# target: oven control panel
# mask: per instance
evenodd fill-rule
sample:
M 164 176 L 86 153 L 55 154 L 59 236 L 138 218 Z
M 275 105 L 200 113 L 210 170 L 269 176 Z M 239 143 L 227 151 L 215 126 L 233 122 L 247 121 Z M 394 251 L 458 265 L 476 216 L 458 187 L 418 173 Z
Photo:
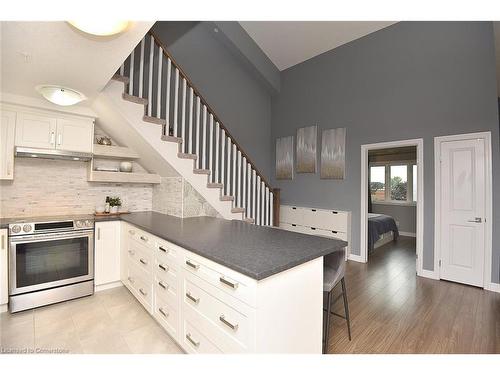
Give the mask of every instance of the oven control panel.
M 43 233 L 64 232 L 77 230 L 90 229 L 94 228 L 94 220 L 90 219 L 79 219 L 75 220 L 54 221 L 48 222 L 22 223 L 14 223 L 9 225 L 9 235 L 14 236 L 34 234 Z

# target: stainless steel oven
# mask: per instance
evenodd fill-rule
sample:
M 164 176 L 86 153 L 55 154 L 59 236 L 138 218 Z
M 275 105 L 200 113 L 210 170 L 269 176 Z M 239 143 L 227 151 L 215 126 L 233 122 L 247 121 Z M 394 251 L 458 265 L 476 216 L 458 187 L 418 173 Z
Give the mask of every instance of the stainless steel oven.
M 9 240 L 10 244 L 9 257 L 9 311 L 15 312 L 92 294 L 94 289 L 94 224 L 92 220 L 67 220 L 59 221 L 11 224 L 9 228 Z

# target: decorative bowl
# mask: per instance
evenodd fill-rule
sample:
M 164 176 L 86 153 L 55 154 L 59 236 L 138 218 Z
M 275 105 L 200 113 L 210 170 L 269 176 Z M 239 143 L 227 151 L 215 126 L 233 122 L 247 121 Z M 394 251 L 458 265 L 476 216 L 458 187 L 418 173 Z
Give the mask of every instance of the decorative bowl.
M 120 167 L 119 167 L 121 172 L 132 172 L 132 163 L 127 161 L 123 161 L 120 163 Z

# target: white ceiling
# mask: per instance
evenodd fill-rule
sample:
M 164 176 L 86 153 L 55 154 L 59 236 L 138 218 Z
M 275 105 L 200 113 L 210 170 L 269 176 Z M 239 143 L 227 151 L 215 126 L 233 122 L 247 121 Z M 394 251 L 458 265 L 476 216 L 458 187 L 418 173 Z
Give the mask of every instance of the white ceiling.
M 64 21 L 55 22 L 1 22 L 0 28 L 1 48 L 0 54 L 1 70 L 0 91 L 12 94 L 30 97 L 40 97 L 34 87 L 40 84 L 55 84 L 75 89 L 83 93 L 89 100 L 81 104 L 88 105 L 103 88 L 133 48 L 151 27 L 154 22 L 133 22 L 124 33 L 108 37 L 97 37 L 86 34 L 74 28 Z
M 332 49 L 395 23 L 396 22 L 334 21 L 248 21 L 239 23 L 254 40 L 279 70 L 283 70 Z

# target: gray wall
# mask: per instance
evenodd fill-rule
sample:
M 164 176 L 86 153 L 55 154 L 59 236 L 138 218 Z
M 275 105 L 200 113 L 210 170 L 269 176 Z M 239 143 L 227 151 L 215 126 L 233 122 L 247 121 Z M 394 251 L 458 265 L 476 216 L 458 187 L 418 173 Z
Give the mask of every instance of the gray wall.
M 258 77 L 224 43 L 213 29 L 213 22 L 169 22 L 156 22 L 153 29 L 167 47 L 170 52 L 228 129 L 264 176 L 269 178 L 271 173 L 272 148 L 271 143 L 271 96 L 269 91 Z
M 377 203 L 373 203 L 373 207 L 372 212 L 392 216 L 397 222 L 399 231 L 415 234 L 416 232 L 416 206 L 408 205 L 400 205 Z
M 359 253 L 360 187 L 360 145 L 369 143 L 414 138 L 424 138 L 425 189 L 424 194 L 424 269 L 433 270 L 434 191 L 433 136 L 491 130 L 493 142 L 494 221 L 493 226 L 493 282 L 499 282 L 500 230 L 500 176 L 499 135 L 493 30 L 491 22 L 405 22 L 399 23 L 306 61 L 282 72 L 280 94 L 273 99 L 272 112 L 272 131 L 273 145 L 277 137 L 295 135 L 298 127 L 316 124 L 321 128 L 347 127 L 346 153 L 347 167 L 344 181 L 320 180 L 319 174 L 296 174 L 293 181 L 272 181 L 275 186 L 282 187 L 282 203 L 352 210 L 353 214 L 353 253 Z

